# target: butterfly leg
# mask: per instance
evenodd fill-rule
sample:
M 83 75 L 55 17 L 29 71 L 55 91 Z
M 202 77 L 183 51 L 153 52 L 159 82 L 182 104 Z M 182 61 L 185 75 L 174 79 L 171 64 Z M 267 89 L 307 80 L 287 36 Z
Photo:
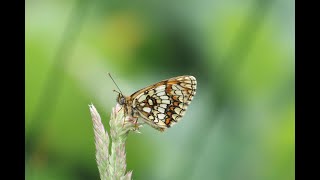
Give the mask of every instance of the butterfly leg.
M 126 122 L 125 121 L 126 117 L 128 117 L 128 120 L 127 121 L 134 124 L 135 129 L 133 130 L 138 130 L 139 128 L 139 126 L 137 122 L 138 120 L 138 116 L 139 118 L 138 114 L 135 114 L 133 110 L 131 110 L 129 111 L 124 105 L 124 109 L 125 113 L 123 114 L 125 114 L 122 126 L 123 128 Z
M 122 110 L 123 106 L 121 106 L 121 107 L 117 112 L 117 113 L 121 111 L 119 110 Z
M 138 112 L 134 109 L 132 109 L 131 114 L 132 121 L 134 125 L 135 129 L 133 130 L 138 130 L 139 129 L 138 118 L 140 117 Z
M 124 107 L 124 114 L 123 118 L 122 129 L 124 127 L 125 123 L 126 116 L 128 111 L 126 107 L 124 106 L 122 106 L 120 110 Z
M 133 117 L 135 120 L 134 124 L 135 128 L 134 130 L 138 130 L 139 128 L 138 120 L 138 116 Z

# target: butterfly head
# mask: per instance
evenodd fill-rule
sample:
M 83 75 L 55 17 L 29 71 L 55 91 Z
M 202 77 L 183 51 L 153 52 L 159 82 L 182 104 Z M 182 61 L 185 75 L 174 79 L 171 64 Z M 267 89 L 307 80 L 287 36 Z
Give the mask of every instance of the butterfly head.
M 126 103 L 126 98 L 120 93 L 119 93 L 117 98 L 117 102 L 121 105 L 127 104 Z

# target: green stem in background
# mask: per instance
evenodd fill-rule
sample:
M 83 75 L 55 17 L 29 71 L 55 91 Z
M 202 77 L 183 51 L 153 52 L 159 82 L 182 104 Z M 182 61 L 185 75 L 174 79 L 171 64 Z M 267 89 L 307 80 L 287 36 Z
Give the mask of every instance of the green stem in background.
M 139 124 L 135 124 L 135 119 L 127 117 L 124 122 L 124 112 L 120 105 L 117 104 L 115 108 L 112 109 L 109 125 L 110 125 L 111 147 L 111 151 L 109 155 L 109 144 L 110 142 L 108 133 L 105 129 L 101 121 L 101 118 L 95 107 L 92 105 L 88 105 L 91 113 L 94 129 L 95 140 L 96 150 L 96 159 L 100 175 L 101 180 L 131 180 L 132 175 L 132 171 L 126 172 L 126 160 L 125 143 L 130 130 L 140 133 L 135 129 L 142 126 Z
M 59 98 L 65 77 L 64 71 L 68 66 L 68 62 L 69 58 L 72 53 L 76 42 L 80 32 L 81 32 L 83 23 L 85 22 L 85 18 L 90 8 L 90 1 L 81 0 L 77 0 L 74 5 L 61 38 L 61 40 L 58 45 L 56 53 L 54 54 L 52 68 L 51 66 L 45 81 L 44 82 L 43 89 L 39 97 L 39 101 L 35 108 L 30 119 L 30 123 L 29 128 L 26 129 L 26 133 L 25 144 L 26 149 L 25 152 L 26 156 L 26 162 L 33 158 L 33 154 L 37 148 L 41 140 L 43 132 L 50 118 L 56 107 L 57 101 Z

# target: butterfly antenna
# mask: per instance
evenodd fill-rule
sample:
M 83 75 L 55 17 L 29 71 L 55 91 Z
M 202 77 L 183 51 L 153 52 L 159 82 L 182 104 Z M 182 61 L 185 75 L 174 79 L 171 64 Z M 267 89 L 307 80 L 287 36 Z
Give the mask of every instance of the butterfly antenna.
M 109 76 L 112 80 L 120 92 L 120 94 L 124 94 L 122 92 L 112 77 L 110 73 L 108 73 Z M 113 90 L 116 92 L 118 91 Z

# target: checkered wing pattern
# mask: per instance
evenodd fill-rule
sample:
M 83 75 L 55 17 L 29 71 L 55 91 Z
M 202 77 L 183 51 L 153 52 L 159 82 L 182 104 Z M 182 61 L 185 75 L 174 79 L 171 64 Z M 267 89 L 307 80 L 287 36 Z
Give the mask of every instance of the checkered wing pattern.
M 161 81 L 153 85 L 147 87 L 136 92 L 130 96 L 132 101 L 132 109 L 140 115 L 147 124 L 161 131 L 163 131 L 178 122 L 184 116 L 187 109 L 193 98 L 196 93 L 196 88 L 197 82 L 195 77 L 187 75 L 183 76 L 180 76 Z

